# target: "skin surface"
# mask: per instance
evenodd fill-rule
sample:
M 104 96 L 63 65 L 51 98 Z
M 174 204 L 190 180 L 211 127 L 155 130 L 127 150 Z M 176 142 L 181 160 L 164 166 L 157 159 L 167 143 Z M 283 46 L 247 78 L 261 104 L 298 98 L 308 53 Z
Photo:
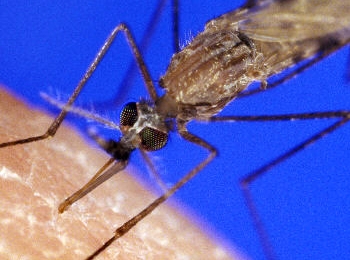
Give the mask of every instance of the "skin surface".
M 124 172 L 116 175 L 87 196 L 80 200 L 60 216 L 57 209 L 60 202 L 79 188 L 108 160 L 108 156 L 97 150 L 91 148 L 69 128 L 62 126 L 54 138 L 38 142 L 0 149 L 0 223 L 1 228 L 0 245 L 0 259 L 83 259 L 95 250 L 111 237 L 116 228 L 152 201 L 153 195 L 138 184 L 134 178 Z M 120 239 L 112 244 L 98 259 L 233 259 L 233 253 L 217 243 L 212 241 L 200 230 L 173 209 L 164 204 Z M 43 133 L 52 121 L 50 117 L 29 109 L 2 90 L 0 90 L 0 143 Z

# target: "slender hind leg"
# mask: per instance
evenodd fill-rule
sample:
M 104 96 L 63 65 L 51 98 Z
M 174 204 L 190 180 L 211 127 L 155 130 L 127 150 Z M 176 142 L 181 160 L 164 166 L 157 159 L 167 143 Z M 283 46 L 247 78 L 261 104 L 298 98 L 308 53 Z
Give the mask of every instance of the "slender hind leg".
M 293 114 L 265 116 L 232 116 L 214 117 L 209 120 L 213 122 L 226 121 L 270 121 L 293 120 L 321 119 L 340 118 L 337 122 L 310 137 L 287 151 L 261 167 L 253 171 L 240 180 L 240 186 L 248 209 L 253 221 L 253 223 L 258 234 L 267 259 L 276 259 L 272 244 L 270 243 L 268 235 L 262 221 L 250 190 L 250 185 L 256 180 L 269 172 L 274 167 L 316 142 L 320 139 L 333 132 L 340 127 L 345 124 L 350 120 L 350 111 L 332 111 L 330 112 L 320 112 L 300 114 Z

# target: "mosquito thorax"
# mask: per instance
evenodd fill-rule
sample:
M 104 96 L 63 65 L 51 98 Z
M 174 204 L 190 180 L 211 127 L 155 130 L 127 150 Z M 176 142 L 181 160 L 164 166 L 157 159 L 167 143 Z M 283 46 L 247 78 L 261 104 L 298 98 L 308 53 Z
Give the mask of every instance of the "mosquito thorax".
M 180 112 L 179 104 L 171 97 L 168 95 L 166 94 L 156 100 L 156 107 L 157 113 L 162 115 L 164 117 L 171 118 L 175 118 Z M 162 84 L 161 80 L 159 83 Z

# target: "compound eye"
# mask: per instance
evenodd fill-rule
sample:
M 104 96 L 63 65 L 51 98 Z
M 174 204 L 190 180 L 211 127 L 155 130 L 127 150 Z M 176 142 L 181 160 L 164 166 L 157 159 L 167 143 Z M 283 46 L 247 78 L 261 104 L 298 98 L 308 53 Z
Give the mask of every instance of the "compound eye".
M 138 118 L 137 106 L 135 102 L 130 102 L 125 105 L 121 113 L 120 118 L 120 125 L 125 126 L 133 126 L 137 120 Z
M 145 127 L 139 134 L 141 141 L 142 146 L 145 150 L 152 151 L 158 150 L 164 147 L 166 143 L 168 138 L 168 134 L 153 128 L 147 127 Z

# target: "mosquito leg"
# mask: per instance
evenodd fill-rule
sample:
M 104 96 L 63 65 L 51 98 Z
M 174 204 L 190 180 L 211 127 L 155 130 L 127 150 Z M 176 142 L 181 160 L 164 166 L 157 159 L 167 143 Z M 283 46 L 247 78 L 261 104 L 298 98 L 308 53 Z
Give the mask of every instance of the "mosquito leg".
M 165 193 L 167 190 L 167 186 L 162 180 L 156 168 L 151 159 L 146 152 L 141 149 L 140 150 L 141 154 L 144 160 L 150 169 L 151 171 L 152 176 L 156 181 L 158 185 L 162 190 Z
M 180 51 L 179 34 L 179 1 L 177 0 L 172 0 L 172 23 L 173 39 L 173 43 L 174 53 L 176 53 Z
M 135 63 L 136 62 L 132 62 L 128 68 L 124 76 L 119 85 L 123 87 L 118 88 L 117 92 L 111 100 L 105 101 L 95 105 L 97 106 L 101 106 L 105 109 L 110 108 L 115 108 L 115 106 L 120 105 L 120 101 L 124 99 L 128 92 L 128 91 L 134 82 L 137 71 L 137 67 Z M 160 0 L 151 16 L 151 18 L 148 24 L 144 34 L 143 33 L 142 39 L 139 45 L 141 52 L 144 56 L 148 48 L 153 35 L 158 24 L 164 9 L 165 5 L 168 0 Z
M 124 32 L 128 43 L 135 58 L 144 79 L 148 91 L 152 99 L 155 100 L 157 97 L 156 91 L 147 68 L 138 49 L 133 37 L 131 33 L 125 24 L 119 24 L 111 33 L 100 50 L 80 81 L 60 113 L 55 119 L 46 132 L 42 135 L 27 138 L 13 141 L 7 142 L 0 144 L 0 148 L 10 146 L 32 142 L 42 140 L 54 136 L 69 110 L 73 103 L 76 99 L 83 88 L 101 61 L 113 42 L 115 38 L 120 31 Z
M 311 113 L 288 114 L 276 115 L 243 116 L 216 116 L 209 119 L 210 122 L 257 121 L 275 121 L 321 119 L 325 119 L 338 118 L 339 120 L 335 123 L 327 128 L 319 132 L 298 145 L 292 148 L 283 154 L 256 170 L 252 172 L 242 179 L 241 178 L 240 184 L 245 200 L 247 207 L 248 208 L 258 234 L 266 256 L 269 259 L 276 259 L 275 255 L 259 214 L 250 192 L 249 187 L 255 180 L 268 172 L 272 168 L 278 164 L 286 160 L 292 156 L 323 137 L 332 132 L 350 120 L 350 111 L 340 111 L 315 112 Z
M 178 126 L 179 132 L 182 137 L 188 141 L 198 145 L 206 149 L 210 152 L 206 159 L 201 162 L 196 166 L 181 179 L 173 186 L 169 189 L 161 196 L 154 201 L 138 214 L 126 222 L 115 231 L 115 235 L 111 238 L 103 245 L 91 255 L 86 259 L 93 259 L 102 252 L 112 243 L 116 240 L 121 237 L 125 234 L 133 227 L 144 218 L 148 215 L 161 204 L 167 200 L 171 196 L 191 179 L 208 164 L 218 155 L 216 149 L 204 140 L 192 134 L 187 131 L 185 122 L 178 122 Z
M 342 110 L 336 111 L 319 112 L 305 113 L 300 113 L 288 114 L 274 115 L 242 116 L 216 116 L 212 117 L 207 121 L 212 122 L 225 122 L 248 121 L 284 121 L 299 120 L 322 119 L 341 118 L 345 119 L 350 117 L 350 111 Z
M 267 232 L 266 232 L 256 206 L 255 205 L 253 198 L 250 192 L 249 187 L 255 180 L 259 178 L 265 174 L 274 167 L 314 143 L 318 140 L 331 133 L 341 126 L 348 122 L 350 120 L 350 116 L 347 116 L 321 131 L 302 142 L 263 166 L 250 173 L 245 177 L 240 180 L 240 186 L 244 196 L 246 204 L 252 218 L 255 227 L 257 231 L 265 253 L 267 259 L 276 259 L 275 255 L 272 249 L 271 243 L 269 242 Z

